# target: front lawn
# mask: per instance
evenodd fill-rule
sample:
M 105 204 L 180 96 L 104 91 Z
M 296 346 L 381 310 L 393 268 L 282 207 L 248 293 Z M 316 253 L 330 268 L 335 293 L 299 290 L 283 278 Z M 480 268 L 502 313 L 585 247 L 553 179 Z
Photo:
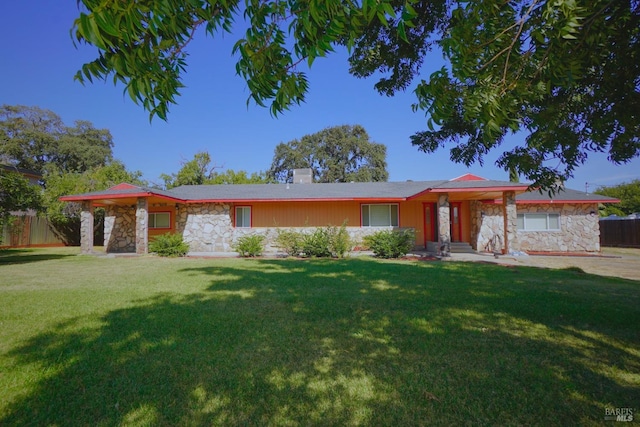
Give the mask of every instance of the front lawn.
M 534 425 L 602 425 L 608 410 L 631 407 L 640 418 L 640 282 L 589 275 L 573 268 L 562 271 L 472 263 L 406 261 L 381 261 L 365 258 L 338 260 L 112 258 L 77 256 L 77 248 L 0 251 L 0 425 L 127 425 Z

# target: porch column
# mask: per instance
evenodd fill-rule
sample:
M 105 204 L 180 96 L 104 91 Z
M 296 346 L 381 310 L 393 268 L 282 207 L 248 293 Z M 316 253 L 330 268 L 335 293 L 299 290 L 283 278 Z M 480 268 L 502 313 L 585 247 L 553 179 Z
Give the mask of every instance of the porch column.
M 81 254 L 90 254 L 93 252 L 94 238 L 94 209 L 92 201 L 83 201 L 81 204 L 81 221 L 80 238 Z
M 514 191 L 505 191 L 502 198 L 503 202 L 504 226 L 504 253 L 508 253 L 513 250 L 518 250 L 517 235 L 517 219 L 516 196 Z
M 450 254 L 451 230 L 450 219 L 450 207 L 447 193 L 438 195 L 438 254 L 445 256 L 449 256 Z
M 148 254 L 148 199 L 143 197 L 137 199 L 136 217 L 135 238 L 136 246 L 135 244 L 137 254 Z

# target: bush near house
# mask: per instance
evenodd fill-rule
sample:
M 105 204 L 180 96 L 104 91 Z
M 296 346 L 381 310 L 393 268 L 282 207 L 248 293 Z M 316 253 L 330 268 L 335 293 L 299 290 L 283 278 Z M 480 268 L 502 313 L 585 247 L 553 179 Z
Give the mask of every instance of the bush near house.
M 292 230 L 277 230 L 276 245 L 290 256 L 305 257 L 328 257 L 343 258 L 352 249 L 353 245 L 346 228 L 346 223 L 340 227 L 330 226 L 323 228 L 316 228 L 313 233 L 309 234 Z
M 304 234 L 302 241 L 302 255 L 306 257 L 331 257 L 331 252 L 329 248 L 330 243 L 329 240 L 329 234 L 325 228 L 316 228 L 314 232 L 310 234 Z
M 149 251 L 163 257 L 181 257 L 186 255 L 189 250 L 188 244 L 183 241 L 183 237 L 179 234 L 166 233 L 161 235 L 155 236 L 149 245 Z
M 277 236 L 275 242 L 277 246 L 281 249 L 289 256 L 298 256 L 302 251 L 302 233 L 291 230 L 287 230 L 277 229 Z
M 405 229 L 407 230 L 382 230 L 364 238 L 364 242 L 367 247 L 374 252 L 374 256 L 381 258 L 399 258 L 404 256 L 414 247 L 415 235 L 413 230 Z
M 265 237 L 262 235 L 249 235 L 240 237 L 233 247 L 235 251 L 239 253 L 241 257 L 257 257 L 262 255 L 264 250 L 264 243 Z
M 343 258 L 352 249 L 354 245 L 347 231 L 345 222 L 341 227 L 328 227 L 327 231 L 329 235 L 329 248 L 333 256 L 339 258 Z

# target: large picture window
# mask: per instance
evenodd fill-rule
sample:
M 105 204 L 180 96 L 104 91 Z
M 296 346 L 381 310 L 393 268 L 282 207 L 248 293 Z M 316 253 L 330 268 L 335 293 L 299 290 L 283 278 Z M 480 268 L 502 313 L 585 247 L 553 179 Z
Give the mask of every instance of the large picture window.
M 245 206 L 247 207 L 235 207 L 235 226 L 238 228 L 251 228 L 251 207 Z
M 399 226 L 398 213 L 398 204 L 365 204 L 361 206 L 362 218 L 362 226 L 365 227 L 392 226 Z
M 151 212 L 148 214 L 149 222 L 149 229 L 171 229 L 171 216 L 169 212 Z
M 560 231 L 560 225 L 559 214 L 534 213 L 517 214 L 517 229 L 520 231 Z

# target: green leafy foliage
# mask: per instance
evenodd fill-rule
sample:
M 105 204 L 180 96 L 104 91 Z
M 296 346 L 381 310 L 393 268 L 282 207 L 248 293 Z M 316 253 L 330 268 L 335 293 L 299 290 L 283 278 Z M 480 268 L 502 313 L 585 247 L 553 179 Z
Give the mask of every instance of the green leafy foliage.
M 329 250 L 333 257 L 344 258 L 347 253 L 353 248 L 353 243 L 346 228 L 346 222 L 340 227 L 330 226 L 326 228 L 327 232 L 329 241 Z
M 415 243 L 415 234 L 413 230 L 407 229 L 402 230 L 382 230 L 365 237 L 364 242 L 367 247 L 372 251 L 376 257 L 385 258 L 399 258 L 404 256 L 411 251 Z
M 18 172 L 8 171 L 4 169 L 0 168 L 0 244 L 2 239 L 2 231 L 4 224 L 10 222 L 11 212 L 17 211 L 38 210 L 42 209 L 42 190 L 39 186 L 31 184 L 28 179 Z
M 184 242 L 182 235 L 177 233 L 166 233 L 153 237 L 149 244 L 149 251 L 163 257 L 183 257 L 188 253 L 189 249 L 188 244 Z
M 302 241 L 302 255 L 306 257 L 331 257 L 332 255 L 330 248 L 330 237 L 327 229 L 321 228 L 316 228 L 311 234 L 303 234 Z
M 610 187 L 603 187 L 596 189 L 594 193 L 615 198 L 620 200 L 620 204 L 608 204 L 601 213 L 601 215 L 606 216 L 613 214 L 624 216 L 634 213 L 640 213 L 640 180 L 635 180 Z
M 73 127 L 66 126 L 58 115 L 51 111 L 35 107 L 3 105 L 0 109 L 0 157 L 19 167 L 31 170 L 41 174 L 54 170 L 70 172 L 82 172 L 108 163 L 113 160 L 112 151 L 113 143 L 111 133 L 105 129 L 96 129 L 89 121 L 76 121 Z
M 229 169 L 223 172 L 216 172 L 217 166 L 213 165 L 211 157 L 209 153 L 205 151 L 196 153 L 193 159 L 184 163 L 178 173 L 169 175 L 162 173 L 161 178 L 164 182 L 164 187 L 168 189 L 183 185 L 205 185 L 226 184 L 259 184 L 272 182 L 273 180 L 267 177 L 266 173 L 262 172 L 248 174 L 245 170 L 236 171 Z
M 277 145 L 271 167 L 268 173 L 270 177 L 281 182 L 293 182 L 293 169 L 300 168 L 311 168 L 314 182 L 328 183 L 337 182 L 364 182 L 387 181 L 388 177 L 386 158 L 386 146 L 371 141 L 365 129 L 359 125 L 345 125 L 327 128 L 319 132 L 304 136 L 299 140 L 294 140 L 287 143 L 281 143 Z
M 169 189 L 183 185 L 202 185 L 208 180 L 212 173 L 214 166 L 211 165 L 211 158 L 208 152 L 199 152 L 195 154 L 193 159 L 184 163 L 182 167 L 177 174 L 168 175 L 164 174 L 160 176 L 165 181 L 165 188 Z
M 309 257 L 328 257 L 343 258 L 353 248 L 353 243 L 346 229 L 346 223 L 340 227 L 328 226 L 324 228 L 320 227 L 316 228 L 310 233 L 305 233 L 301 231 L 277 229 L 276 245 L 290 256 Z
M 257 257 L 262 255 L 264 251 L 264 242 L 265 238 L 263 235 L 259 235 L 249 235 L 240 237 L 234 245 L 233 248 L 242 257 Z
M 507 134 L 522 131 L 526 134 L 526 142 L 502 153 L 496 164 L 507 171 L 515 171 L 542 187 L 556 190 L 558 181 L 571 178 L 575 168 L 584 163 L 591 152 L 606 152 L 613 163 L 624 163 L 639 155 L 640 116 L 635 113 L 640 107 L 639 65 L 640 31 L 640 3 L 627 1 L 610 2 L 603 0 L 587 2 L 560 0 L 561 1 L 473 2 L 452 4 L 449 30 L 444 32 L 439 44 L 449 64 L 419 84 L 416 90 L 418 101 L 413 107 L 427 112 L 429 129 L 412 135 L 412 144 L 428 153 L 450 145 L 451 160 L 468 165 L 484 161 L 486 154 L 500 146 Z
M 302 233 L 292 230 L 285 230 L 278 228 L 277 230 L 276 245 L 285 252 L 288 256 L 299 256 L 302 251 Z
M 210 2 L 206 0 L 121 3 L 104 0 L 81 0 L 83 8 L 74 23 L 72 33 L 77 43 L 88 43 L 98 48 L 100 57 L 82 66 L 74 77 L 82 83 L 112 77 L 114 82 L 123 82 L 130 97 L 150 112 L 150 118 L 156 116 L 166 120 L 169 106 L 176 103 L 176 98 L 183 86 L 180 78 L 186 69 L 187 49 L 197 30 L 202 27 L 210 35 L 231 32 L 232 25 L 239 16 L 245 25 L 244 35 L 234 44 L 233 53 L 239 56 L 235 71 L 245 79 L 251 93 L 248 100 L 265 107 L 270 100 L 270 110 L 275 115 L 304 100 L 308 85 L 305 73 L 296 66 L 305 61 L 309 66 L 316 58 L 325 56 L 341 44 L 352 47 L 362 28 L 374 20 L 386 21 L 393 8 L 389 8 L 388 1 L 359 3 L 351 0 L 345 1 L 333 0 L 321 2 L 309 2 L 305 0 L 279 1 L 246 1 L 242 8 L 237 0 Z

